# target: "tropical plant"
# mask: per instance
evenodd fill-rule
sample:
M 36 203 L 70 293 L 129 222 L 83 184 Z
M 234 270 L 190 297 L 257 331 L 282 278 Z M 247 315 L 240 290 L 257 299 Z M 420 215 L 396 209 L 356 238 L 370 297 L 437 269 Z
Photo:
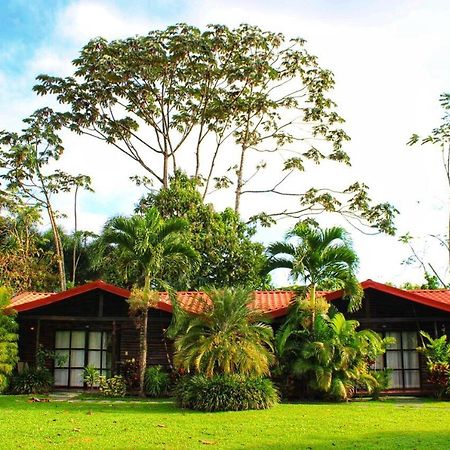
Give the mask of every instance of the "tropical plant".
M 287 234 L 285 242 L 277 242 L 270 244 L 267 251 L 269 258 L 267 270 L 271 271 L 278 268 L 286 268 L 290 270 L 290 276 L 294 282 L 301 281 L 305 287 L 303 294 L 300 298 L 305 298 L 308 294 L 311 305 L 313 323 L 316 300 L 316 290 L 321 288 L 337 290 L 342 288 L 349 301 L 349 309 L 353 310 L 359 307 L 363 293 L 355 274 L 359 261 L 356 253 L 353 249 L 349 234 L 342 227 L 334 227 L 322 229 L 315 223 L 307 220 L 296 224 Z
M 428 381 L 434 386 L 435 390 L 434 394 L 437 398 L 441 398 L 445 394 L 450 394 L 450 342 L 447 342 L 447 335 L 443 335 L 438 338 L 433 339 L 429 334 L 420 330 L 420 334 L 428 341 L 422 346 L 416 349 L 426 357 L 427 361 L 427 369 L 429 374 Z
M 108 378 L 104 376 L 99 376 L 99 391 L 103 396 L 112 397 L 124 397 L 126 394 L 126 385 L 125 381 L 122 376 L 116 374 L 115 376 Z
M 355 331 L 360 324 L 354 320 L 346 320 L 342 313 L 337 313 L 331 318 L 320 316 L 316 317 L 311 334 L 307 333 L 307 337 L 300 347 L 292 366 L 293 373 L 306 377 L 308 385 L 313 391 L 318 392 L 335 399 L 347 399 L 353 392 L 356 382 L 364 384 L 368 390 L 377 385 L 377 381 L 370 372 L 370 362 L 385 351 L 383 340 L 378 334 L 371 330 Z
M 147 368 L 145 374 L 145 393 L 151 397 L 157 397 L 165 395 L 168 393 L 171 381 L 170 374 L 165 371 L 162 366 L 158 365 L 156 366 L 152 366 Z
M 274 362 L 272 341 L 273 335 L 272 328 L 266 323 L 267 319 L 260 311 L 247 307 L 253 300 L 251 294 L 247 289 L 239 288 L 207 289 L 208 300 L 204 300 L 199 314 L 188 314 L 180 312 L 177 314 L 184 314 L 184 323 L 180 328 L 174 344 L 175 349 L 174 358 L 175 366 L 189 372 L 203 374 L 208 377 L 221 374 L 236 374 L 248 376 L 255 376 L 268 375 L 270 366 Z M 198 301 L 203 302 L 199 297 Z
M 372 388 L 371 392 L 372 400 L 379 400 L 382 392 L 390 388 L 391 378 L 393 370 L 388 368 L 380 370 L 373 370 L 369 373 L 376 379 L 377 385 Z
M 0 392 L 3 392 L 8 386 L 9 378 L 13 371 L 18 359 L 18 346 L 17 344 L 18 336 L 17 332 L 18 328 L 15 318 L 14 312 L 9 309 L 10 304 L 11 292 L 6 288 L 0 285 Z
M 15 375 L 12 379 L 11 386 L 12 392 L 18 394 L 30 394 L 47 393 L 53 388 L 53 376 L 47 368 L 39 367 L 30 367 L 25 369 L 20 373 Z
M 160 296 L 155 289 L 159 287 L 170 290 L 170 286 L 164 281 L 164 275 L 163 271 L 164 263 L 173 258 L 182 259 L 186 262 L 198 260 L 198 254 L 187 244 L 181 239 L 188 229 L 188 223 L 184 220 L 175 218 L 164 221 L 156 208 L 150 208 L 143 214 L 137 214 L 131 217 L 118 216 L 111 219 L 106 225 L 101 237 L 100 248 L 102 253 L 109 244 L 116 247 L 120 254 L 118 262 L 122 267 L 124 271 L 135 270 L 139 275 L 139 284 L 142 288 L 135 286 L 129 299 L 130 313 L 138 318 L 137 322 L 140 334 L 140 352 L 139 367 L 140 395 L 145 396 L 144 378 L 147 359 L 147 337 L 148 309 Z
M 99 384 L 100 375 L 99 370 L 95 367 L 91 365 L 88 365 L 88 366 L 84 368 L 83 380 L 90 389 L 92 391 L 95 385 Z
M 277 391 L 269 379 L 260 377 L 253 377 L 249 378 L 237 375 L 216 375 L 212 377 L 207 377 L 203 375 L 195 375 L 191 377 L 186 377 L 179 382 L 175 391 L 177 403 L 180 407 L 203 411 L 232 411 L 256 409 L 267 409 L 278 403 L 279 399 Z

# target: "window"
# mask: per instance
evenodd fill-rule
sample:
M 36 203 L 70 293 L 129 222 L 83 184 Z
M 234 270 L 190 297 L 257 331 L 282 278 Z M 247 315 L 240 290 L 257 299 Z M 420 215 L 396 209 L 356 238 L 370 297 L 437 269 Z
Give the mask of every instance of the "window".
M 103 331 L 56 331 L 55 338 L 55 353 L 63 357 L 65 361 L 54 369 L 55 386 L 80 387 L 84 385 L 83 377 L 84 367 L 91 365 L 97 368 L 101 375 L 110 376 L 111 368 L 111 333 Z
M 390 387 L 394 389 L 401 389 L 420 388 L 419 356 L 416 350 L 418 345 L 417 340 L 417 333 L 413 331 L 391 331 L 385 333 L 385 337 L 395 337 L 396 343 L 389 346 L 383 359 L 377 359 L 376 368 L 392 368 L 391 383 Z

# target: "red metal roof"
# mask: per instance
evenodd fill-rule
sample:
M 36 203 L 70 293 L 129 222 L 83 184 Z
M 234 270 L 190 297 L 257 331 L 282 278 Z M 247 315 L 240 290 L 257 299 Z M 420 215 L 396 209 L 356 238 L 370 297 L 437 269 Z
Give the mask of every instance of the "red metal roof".
M 58 293 L 43 293 L 29 292 L 23 293 L 12 299 L 11 306 L 18 312 L 22 312 L 70 298 L 83 293 L 98 289 L 111 293 L 123 298 L 129 298 L 130 291 L 101 281 L 96 281 Z M 393 295 L 404 299 L 445 311 L 450 312 L 450 290 L 421 290 L 407 291 L 370 280 L 366 280 L 360 284 L 363 289 L 373 289 Z M 255 299 L 249 306 L 260 310 L 275 318 L 286 314 L 295 296 L 293 291 L 274 290 L 272 291 L 255 291 Z M 190 291 L 181 291 L 177 293 L 179 304 L 187 311 L 194 313 L 200 312 L 204 304 L 210 302 L 204 292 Z M 172 305 L 168 294 L 164 292 L 155 308 L 172 313 Z M 343 297 L 343 291 L 335 291 L 331 292 L 318 292 L 319 295 L 323 295 L 330 301 L 336 300 Z

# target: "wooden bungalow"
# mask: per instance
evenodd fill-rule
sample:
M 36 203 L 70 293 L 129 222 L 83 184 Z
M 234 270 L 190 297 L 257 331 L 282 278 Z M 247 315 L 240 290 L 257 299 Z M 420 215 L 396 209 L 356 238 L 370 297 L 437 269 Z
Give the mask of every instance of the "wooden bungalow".
M 19 351 L 21 364 L 33 364 L 36 359 L 36 352 L 39 346 L 65 356 L 65 362 L 60 367 L 52 367 L 56 387 L 83 387 L 83 368 L 89 365 L 95 366 L 105 375 L 117 373 L 125 362 L 138 358 L 138 334 L 133 318 L 129 317 L 127 298 L 131 295 L 129 291 L 101 281 L 96 281 L 59 293 L 24 293 L 12 299 L 12 307 L 18 312 L 19 332 Z M 391 387 L 398 392 L 420 393 L 428 390 L 425 362 L 415 349 L 421 344 L 419 330 L 424 330 L 435 336 L 450 334 L 450 290 L 424 290 L 406 291 L 368 280 L 361 284 L 364 290 L 363 306 L 356 312 L 345 316 L 359 320 L 362 328 L 370 328 L 386 336 L 393 336 L 397 341 L 376 364 L 377 368 L 390 367 L 393 371 Z M 162 293 L 159 302 L 150 309 L 148 329 L 148 364 L 169 366 L 171 362 L 171 346 L 164 334 L 170 323 L 173 308 L 166 293 Z M 279 325 L 288 312 L 295 293 L 288 291 L 257 291 L 253 302 L 250 306 L 263 311 L 271 317 L 275 327 Z M 178 302 L 187 310 L 195 313 L 201 309 L 206 301 L 204 294 L 197 292 L 178 292 Z M 346 312 L 347 304 L 341 291 L 321 293 L 340 310 Z

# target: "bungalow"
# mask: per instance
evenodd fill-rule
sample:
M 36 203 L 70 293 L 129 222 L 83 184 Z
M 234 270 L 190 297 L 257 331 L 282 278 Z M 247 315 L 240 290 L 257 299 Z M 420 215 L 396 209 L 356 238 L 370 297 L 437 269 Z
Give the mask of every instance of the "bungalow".
M 127 290 L 101 281 L 96 281 L 58 293 L 25 292 L 12 299 L 12 307 L 18 312 L 19 334 L 19 355 L 22 364 L 35 362 L 37 349 L 41 346 L 64 356 L 65 361 L 61 366 L 52 367 L 56 387 L 72 387 L 79 388 L 83 386 L 83 368 L 93 364 L 104 375 L 120 372 L 122 363 L 138 357 L 138 335 L 133 319 L 129 317 L 127 299 L 131 293 Z M 397 391 L 419 393 L 428 390 L 425 360 L 415 349 L 420 343 L 419 330 L 424 330 L 435 336 L 450 332 L 450 290 L 422 290 L 406 291 L 368 280 L 361 284 L 364 291 L 362 306 L 359 310 L 345 316 L 358 320 L 363 328 L 370 328 L 386 336 L 396 337 L 396 342 L 376 364 L 377 369 L 387 367 L 393 369 L 391 388 Z M 148 364 L 169 366 L 171 362 L 171 347 L 164 334 L 171 321 L 172 306 L 167 294 L 162 293 L 158 302 L 149 312 L 148 335 Z M 288 312 L 295 294 L 290 291 L 257 291 L 251 306 L 261 310 L 272 318 L 274 327 L 278 327 Z M 202 307 L 201 292 L 178 292 L 178 301 L 186 311 L 196 312 Z M 321 293 L 341 311 L 346 312 L 347 304 L 342 291 Z

